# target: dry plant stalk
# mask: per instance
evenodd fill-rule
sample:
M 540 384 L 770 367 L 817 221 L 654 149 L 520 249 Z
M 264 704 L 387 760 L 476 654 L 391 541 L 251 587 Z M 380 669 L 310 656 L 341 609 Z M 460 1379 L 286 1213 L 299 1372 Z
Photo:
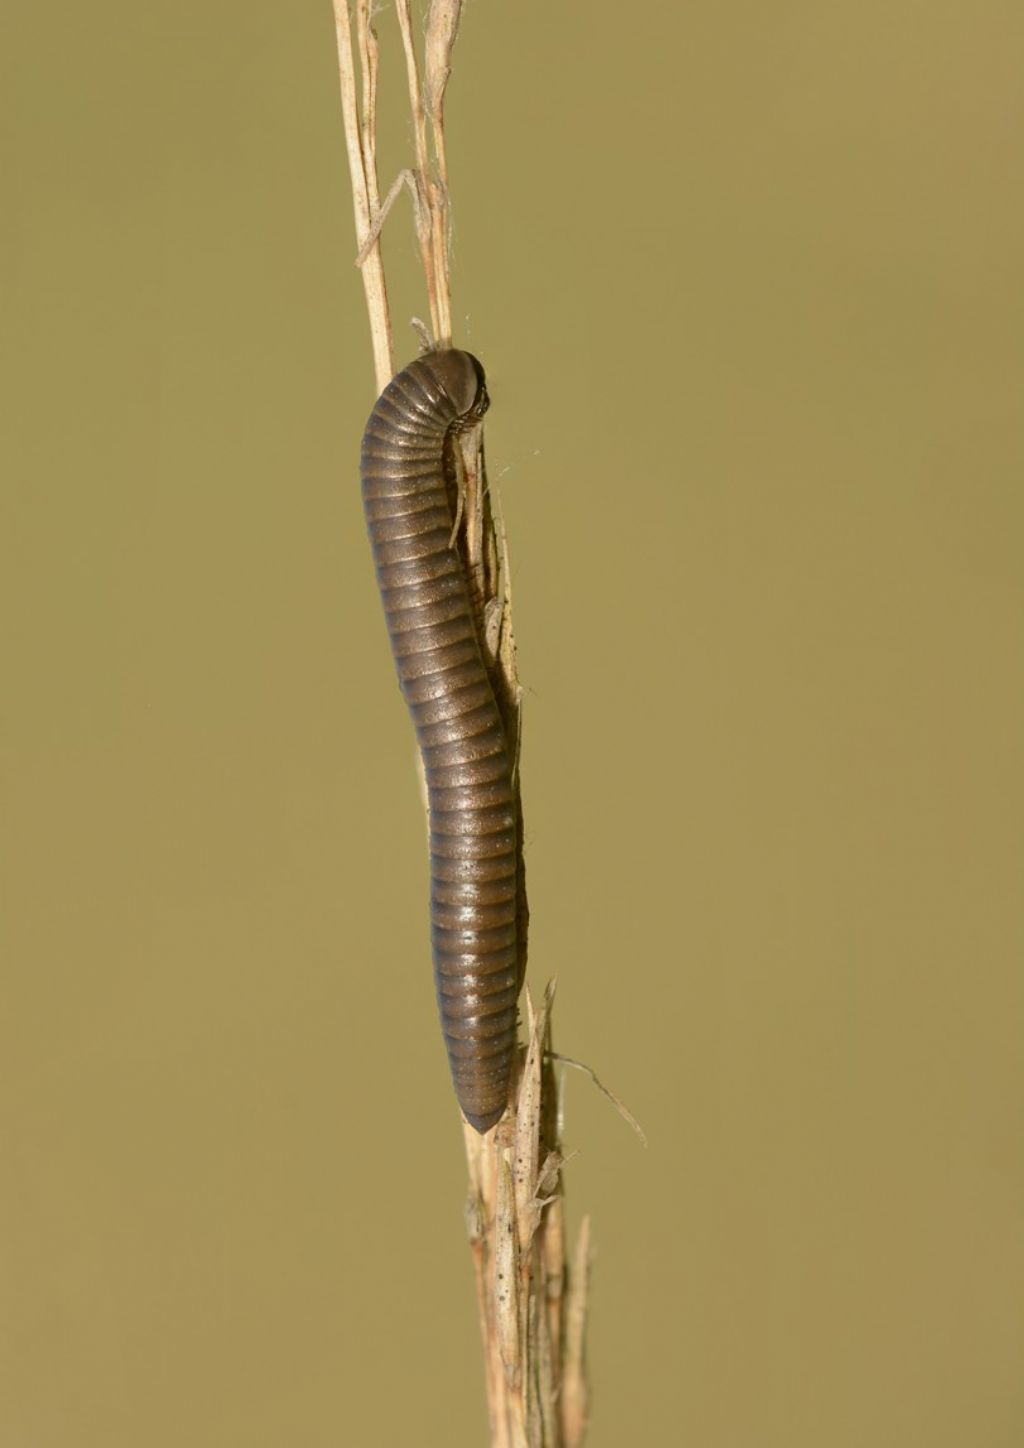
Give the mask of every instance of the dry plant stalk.
M 584 1342 L 589 1266 L 589 1226 L 584 1219 L 571 1266 L 567 1265 L 561 1172 L 565 1159 L 560 1148 L 560 1105 L 551 1049 L 552 985 L 537 1010 L 526 991 L 528 1042 L 521 1049 L 512 1103 L 497 1126 L 483 1137 L 465 1125 L 469 1178 L 467 1215 L 483 1344 L 492 1448 L 575 1448 L 583 1442 L 587 1413 Z M 427 292 L 434 346 L 451 346 L 450 207 L 443 105 L 463 0 L 429 0 L 421 80 L 409 0 L 396 0 L 412 117 L 415 164 L 401 172 L 380 203 L 375 146 L 378 51 L 368 0 L 334 0 L 345 134 L 351 177 L 359 264 L 369 313 L 377 389 L 380 393 L 396 371 L 379 234 L 401 191 L 409 189 Z M 460 435 L 458 453 L 463 511 L 457 541 L 469 581 L 479 632 L 514 758 L 519 758 L 522 689 L 518 681 L 505 534 L 485 470 L 480 428 Z M 520 858 L 522 965 L 525 969 L 526 909 Z M 360 93 L 357 97 L 355 54 L 359 57 Z
M 528 1037 L 515 1089 L 514 1109 L 485 1137 L 464 1126 L 470 1180 L 466 1214 L 473 1259 L 484 1349 L 492 1448 L 574 1448 L 583 1442 L 587 1419 L 587 1388 L 584 1367 L 584 1338 L 589 1270 L 589 1218 L 583 1220 L 572 1267 L 566 1267 L 562 1169 L 566 1159 L 560 1148 L 560 1092 L 555 1079 L 550 1040 L 550 1019 L 554 988 L 549 984 L 539 1011 L 526 991 Z

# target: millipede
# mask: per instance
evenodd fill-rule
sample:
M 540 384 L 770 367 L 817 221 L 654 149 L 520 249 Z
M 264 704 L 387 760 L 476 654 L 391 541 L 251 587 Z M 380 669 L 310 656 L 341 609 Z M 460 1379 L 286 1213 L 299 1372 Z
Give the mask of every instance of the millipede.
M 489 404 L 483 368 L 469 352 L 449 349 L 426 353 L 393 377 L 373 407 L 360 449 L 362 495 L 375 568 L 400 687 L 414 724 L 426 781 L 429 825 L 431 942 L 437 1002 L 456 1096 L 467 1121 L 481 1134 L 496 1124 L 505 1109 L 515 1054 L 521 944 L 517 939 L 520 872 L 514 763 L 503 718 L 482 652 L 463 560 L 455 544 L 457 509 L 453 502 L 452 439 L 480 421 Z

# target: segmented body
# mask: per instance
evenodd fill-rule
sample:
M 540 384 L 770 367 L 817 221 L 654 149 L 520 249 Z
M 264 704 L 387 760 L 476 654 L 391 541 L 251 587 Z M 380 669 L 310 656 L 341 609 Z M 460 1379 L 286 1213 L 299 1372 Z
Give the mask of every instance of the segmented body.
M 517 814 L 512 761 L 499 708 L 482 657 L 463 565 L 453 541 L 454 515 L 445 469 L 445 446 L 452 432 L 475 422 L 488 406 L 482 368 L 468 353 L 450 350 L 426 354 L 399 373 L 380 396 L 366 425 L 361 454 L 362 493 L 375 566 L 400 685 L 414 723 L 428 790 L 431 885 L 431 936 L 437 1000 L 456 1094 L 467 1120 L 481 1133 L 495 1124 L 505 1108 L 515 1050 L 519 964 L 517 950 Z

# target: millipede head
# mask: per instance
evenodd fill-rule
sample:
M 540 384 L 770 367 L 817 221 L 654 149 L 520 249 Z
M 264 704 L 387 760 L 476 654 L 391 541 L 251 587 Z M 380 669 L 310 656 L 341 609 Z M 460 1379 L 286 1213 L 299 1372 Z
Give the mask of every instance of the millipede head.
M 463 428 L 471 427 L 484 415 L 489 405 L 483 366 L 473 355 L 457 349 L 449 349 L 431 354 L 424 358 L 434 377 L 450 398 Z

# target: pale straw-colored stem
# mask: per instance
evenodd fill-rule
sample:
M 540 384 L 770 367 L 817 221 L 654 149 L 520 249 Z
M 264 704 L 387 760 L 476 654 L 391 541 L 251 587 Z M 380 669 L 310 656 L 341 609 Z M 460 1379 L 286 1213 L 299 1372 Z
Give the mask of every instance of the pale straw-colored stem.
M 379 53 L 377 39 L 370 22 L 370 0 L 356 0 L 356 26 L 362 88 L 361 129 L 360 135 L 371 227 L 380 209 L 376 156 L 376 122 L 377 80 Z
M 375 158 L 372 151 L 368 161 L 363 149 L 362 129 L 358 114 L 348 0 L 333 0 L 341 89 L 343 119 L 350 173 L 357 242 L 360 250 L 369 236 L 376 208 L 371 200 L 377 194 Z M 381 392 L 394 372 L 390 319 L 382 258 L 378 237 L 369 248 L 361 269 L 369 319 L 377 389 Z M 365 123 L 375 135 L 375 109 L 367 117 Z M 368 88 L 370 102 L 375 107 L 375 85 Z M 372 187 L 367 177 L 372 170 L 373 176 Z
M 425 48 L 426 110 L 429 119 L 436 163 L 431 212 L 439 267 L 443 269 L 439 295 L 443 307 L 448 303 L 441 322 L 449 334 L 451 330 L 449 273 L 450 255 L 450 202 L 444 120 L 444 100 L 452 66 L 452 56 L 461 18 L 463 0 L 430 0 Z
M 492 1442 L 514 1448 L 578 1448 L 586 1419 L 583 1324 L 586 1312 L 589 1242 L 585 1237 L 571 1273 L 564 1258 L 564 1226 L 561 1172 L 565 1160 L 555 1139 L 558 1112 L 550 1049 L 550 1016 L 554 991 L 550 984 L 538 1011 L 527 993 L 529 1037 L 522 1060 L 514 1109 L 483 1139 L 466 1126 L 466 1144 L 470 1173 L 470 1195 L 467 1210 L 481 1319 Z
M 451 345 L 450 324 L 446 331 L 442 325 L 444 306 L 441 296 L 442 286 L 447 297 L 448 278 L 439 276 L 431 193 L 430 169 L 426 127 L 409 0 L 396 0 L 396 9 L 405 57 L 407 82 L 416 158 L 413 186 L 415 224 L 427 289 L 434 344 L 439 347 Z

